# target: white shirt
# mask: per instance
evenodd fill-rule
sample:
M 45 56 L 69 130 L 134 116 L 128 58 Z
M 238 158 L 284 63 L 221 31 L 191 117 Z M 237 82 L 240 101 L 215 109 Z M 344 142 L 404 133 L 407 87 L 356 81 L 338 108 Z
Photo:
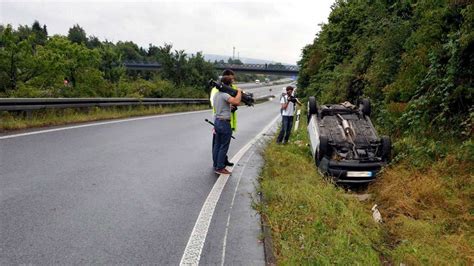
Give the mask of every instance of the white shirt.
M 288 102 L 288 101 L 288 97 L 289 96 L 285 95 L 281 97 L 280 103 L 283 104 L 288 103 L 287 107 L 286 109 L 282 109 L 282 113 L 281 111 L 282 116 L 293 116 L 294 114 L 294 103 L 292 102 Z

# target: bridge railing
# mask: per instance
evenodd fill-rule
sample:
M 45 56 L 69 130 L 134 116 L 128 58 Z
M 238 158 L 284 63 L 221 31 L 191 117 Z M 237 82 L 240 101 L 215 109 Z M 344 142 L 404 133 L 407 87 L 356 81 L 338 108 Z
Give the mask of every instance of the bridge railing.
M 215 68 L 220 70 L 223 69 L 231 69 L 237 71 L 246 71 L 257 72 L 262 71 L 260 72 L 290 73 L 297 74 L 299 70 L 299 67 L 295 65 L 264 64 L 224 64 L 219 63 L 213 64 Z M 149 69 L 149 70 L 153 69 L 157 69 L 161 68 L 161 64 L 157 62 L 145 62 L 129 61 L 125 61 L 124 66 L 129 69 L 145 69 L 143 70 Z
M 296 71 L 300 70 L 298 66 L 288 65 L 283 65 L 263 64 L 240 64 L 242 65 L 236 64 L 215 64 L 213 65 L 217 68 L 222 68 L 241 69 L 245 69 L 266 70 L 275 70 Z

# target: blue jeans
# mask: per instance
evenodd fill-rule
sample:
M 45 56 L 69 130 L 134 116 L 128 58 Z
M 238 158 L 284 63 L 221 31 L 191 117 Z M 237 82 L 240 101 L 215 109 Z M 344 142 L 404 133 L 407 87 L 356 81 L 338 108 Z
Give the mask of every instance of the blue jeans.
M 216 133 L 214 132 L 213 131 L 212 144 L 212 150 L 211 154 L 213 154 L 210 156 L 214 156 L 213 153 L 214 155 L 215 141 L 216 137 Z M 213 162 L 213 168 L 216 169 L 217 165 L 216 163 L 218 162 L 214 161 Z M 229 162 L 227 155 L 226 157 L 226 163 Z
M 288 142 L 291 132 L 293 121 L 293 116 L 282 116 L 282 124 L 280 132 L 277 139 L 277 143 L 281 143 L 284 139 L 284 142 Z
M 225 120 L 215 119 L 214 125 L 216 135 L 215 136 L 215 140 L 213 150 L 213 158 L 215 169 L 220 169 L 224 168 L 228 150 L 229 149 L 232 133 L 230 122 Z

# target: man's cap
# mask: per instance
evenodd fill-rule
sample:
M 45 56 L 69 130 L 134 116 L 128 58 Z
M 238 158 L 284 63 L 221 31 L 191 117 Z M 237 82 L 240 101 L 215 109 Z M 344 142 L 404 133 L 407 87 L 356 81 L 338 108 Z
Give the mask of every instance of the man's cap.
M 287 86 L 286 89 L 286 91 L 290 90 L 294 90 L 294 87 L 290 86 Z

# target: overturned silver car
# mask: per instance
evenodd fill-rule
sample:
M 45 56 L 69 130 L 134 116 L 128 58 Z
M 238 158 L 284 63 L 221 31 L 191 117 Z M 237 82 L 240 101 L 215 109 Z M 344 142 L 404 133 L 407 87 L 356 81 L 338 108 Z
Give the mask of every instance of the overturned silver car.
M 378 137 L 377 133 L 370 119 L 371 108 L 369 99 L 362 99 L 357 107 L 348 102 L 340 104 L 327 104 L 318 106 L 315 97 L 309 97 L 308 106 L 308 132 L 311 144 L 311 149 L 317 166 L 322 174 L 330 176 L 336 183 L 367 183 L 373 181 L 380 170 L 384 166 L 389 162 L 391 154 L 391 143 L 390 138 L 386 136 Z

